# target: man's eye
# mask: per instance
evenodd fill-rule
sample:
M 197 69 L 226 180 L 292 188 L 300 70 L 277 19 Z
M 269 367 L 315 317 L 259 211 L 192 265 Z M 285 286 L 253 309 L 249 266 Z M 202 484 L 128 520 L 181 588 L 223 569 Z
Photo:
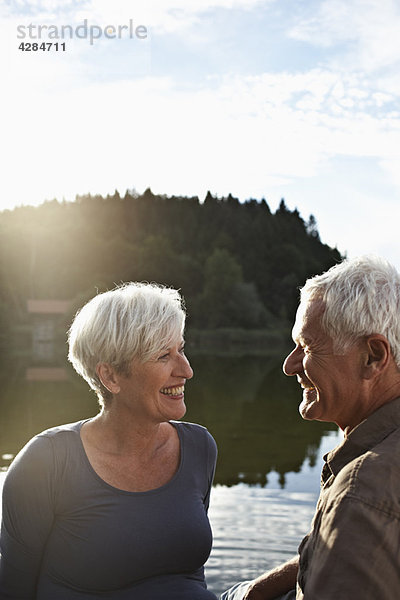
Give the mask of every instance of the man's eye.
M 168 358 L 169 354 L 170 353 L 166 353 L 166 354 L 162 355 L 157 359 L 159 360 L 164 360 Z

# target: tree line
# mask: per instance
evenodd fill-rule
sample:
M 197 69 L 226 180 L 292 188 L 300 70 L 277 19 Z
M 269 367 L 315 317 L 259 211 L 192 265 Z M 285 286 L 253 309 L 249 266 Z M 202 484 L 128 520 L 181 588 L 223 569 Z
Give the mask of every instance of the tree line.
M 290 211 L 283 200 L 273 214 L 265 200 L 250 199 L 242 203 L 230 194 L 221 199 L 208 192 L 203 203 L 196 197 L 156 195 L 148 188 L 142 195 L 129 190 L 122 198 L 118 192 L 108 196 L 90 195 L 77 196 L 74 202 L 48 201 L 37 207 L 25 206 L 0 212 L 0 330 L 4 339 L 9 323 L 26 320 L 26 299 L 71 299 L 71 312 L 98 291 L 104 291 L 123 281 L 154 281 L 180 288 L 186 300 L 189 323 L 192 327 L 210 329 L 229 327 L 252 328 L 266 328 L 292 320 L 298 299 L 298 289 L 310 275 L 322 272 L 343 259 L 341 253 L 320 241 L 315 218 L 311 215 L 306 222 L 296 210 Z

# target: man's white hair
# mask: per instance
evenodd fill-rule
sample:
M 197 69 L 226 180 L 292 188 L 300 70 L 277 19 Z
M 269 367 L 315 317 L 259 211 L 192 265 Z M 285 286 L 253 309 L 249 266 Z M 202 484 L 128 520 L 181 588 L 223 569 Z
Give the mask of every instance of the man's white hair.
M 98 294 L 78 311 L 68 332 L 69 351 L 68 358 L 75 369 L 98 395 L 100 402 L 110 399 L 110 394 L 103 386 L 96 372 L 96 366 L 100 363 L 107 363 L 123 374 L 129 374 L 131 361 L 135 358 L 145 362 L 179 341 L 183 333 L 185 321 L 185 311 L 182 297 L 177 290 L 156 284 L 129 282 L 104 293 Z
M 373 255 L 366 255 L 343 261 L 322 274 L 308 279 L 301 291 L 301 304 L 319 298 L 326 304 L 322 319 L 322 328 L 334 340 L 335 351 L 343 352 L 362 335 L 380 334 L 386 337 L 389 342 L 396 364 L 400 367 L 400 275 L 393 265 L 381 258 Z

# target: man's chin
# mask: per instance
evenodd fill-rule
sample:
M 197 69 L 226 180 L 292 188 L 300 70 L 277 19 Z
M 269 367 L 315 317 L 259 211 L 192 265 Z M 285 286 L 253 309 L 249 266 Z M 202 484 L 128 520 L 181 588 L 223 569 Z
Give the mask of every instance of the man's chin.
M 299 407 L 299 412 L 301 416 L 304 420 L 319 420 L 320 416 L 320 407 L 317 399 L 304 398 Z

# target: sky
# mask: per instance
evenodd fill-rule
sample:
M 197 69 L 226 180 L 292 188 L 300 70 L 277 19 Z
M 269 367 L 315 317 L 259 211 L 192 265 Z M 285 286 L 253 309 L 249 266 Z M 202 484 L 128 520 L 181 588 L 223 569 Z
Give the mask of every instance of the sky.
M 112 0 L 0 0 L 1 97 L 1 181 L 0 210 L 56 199 L 73 200 L 76 195 L 151 189 L 154 193 L 204 197 L 208 191 L 220 197 L 231 194 L 241 200 L 265 198 L 273 212 L 283 197 L 290 210 L 297 208 L 305 221 L 314 214 L 322 241 L 351 256 L 368 253 L 383 255 L 400 269 L 400 41 L 400 0 Z M 38 44 L 38 50 L 28 51 L 26 44 Z

